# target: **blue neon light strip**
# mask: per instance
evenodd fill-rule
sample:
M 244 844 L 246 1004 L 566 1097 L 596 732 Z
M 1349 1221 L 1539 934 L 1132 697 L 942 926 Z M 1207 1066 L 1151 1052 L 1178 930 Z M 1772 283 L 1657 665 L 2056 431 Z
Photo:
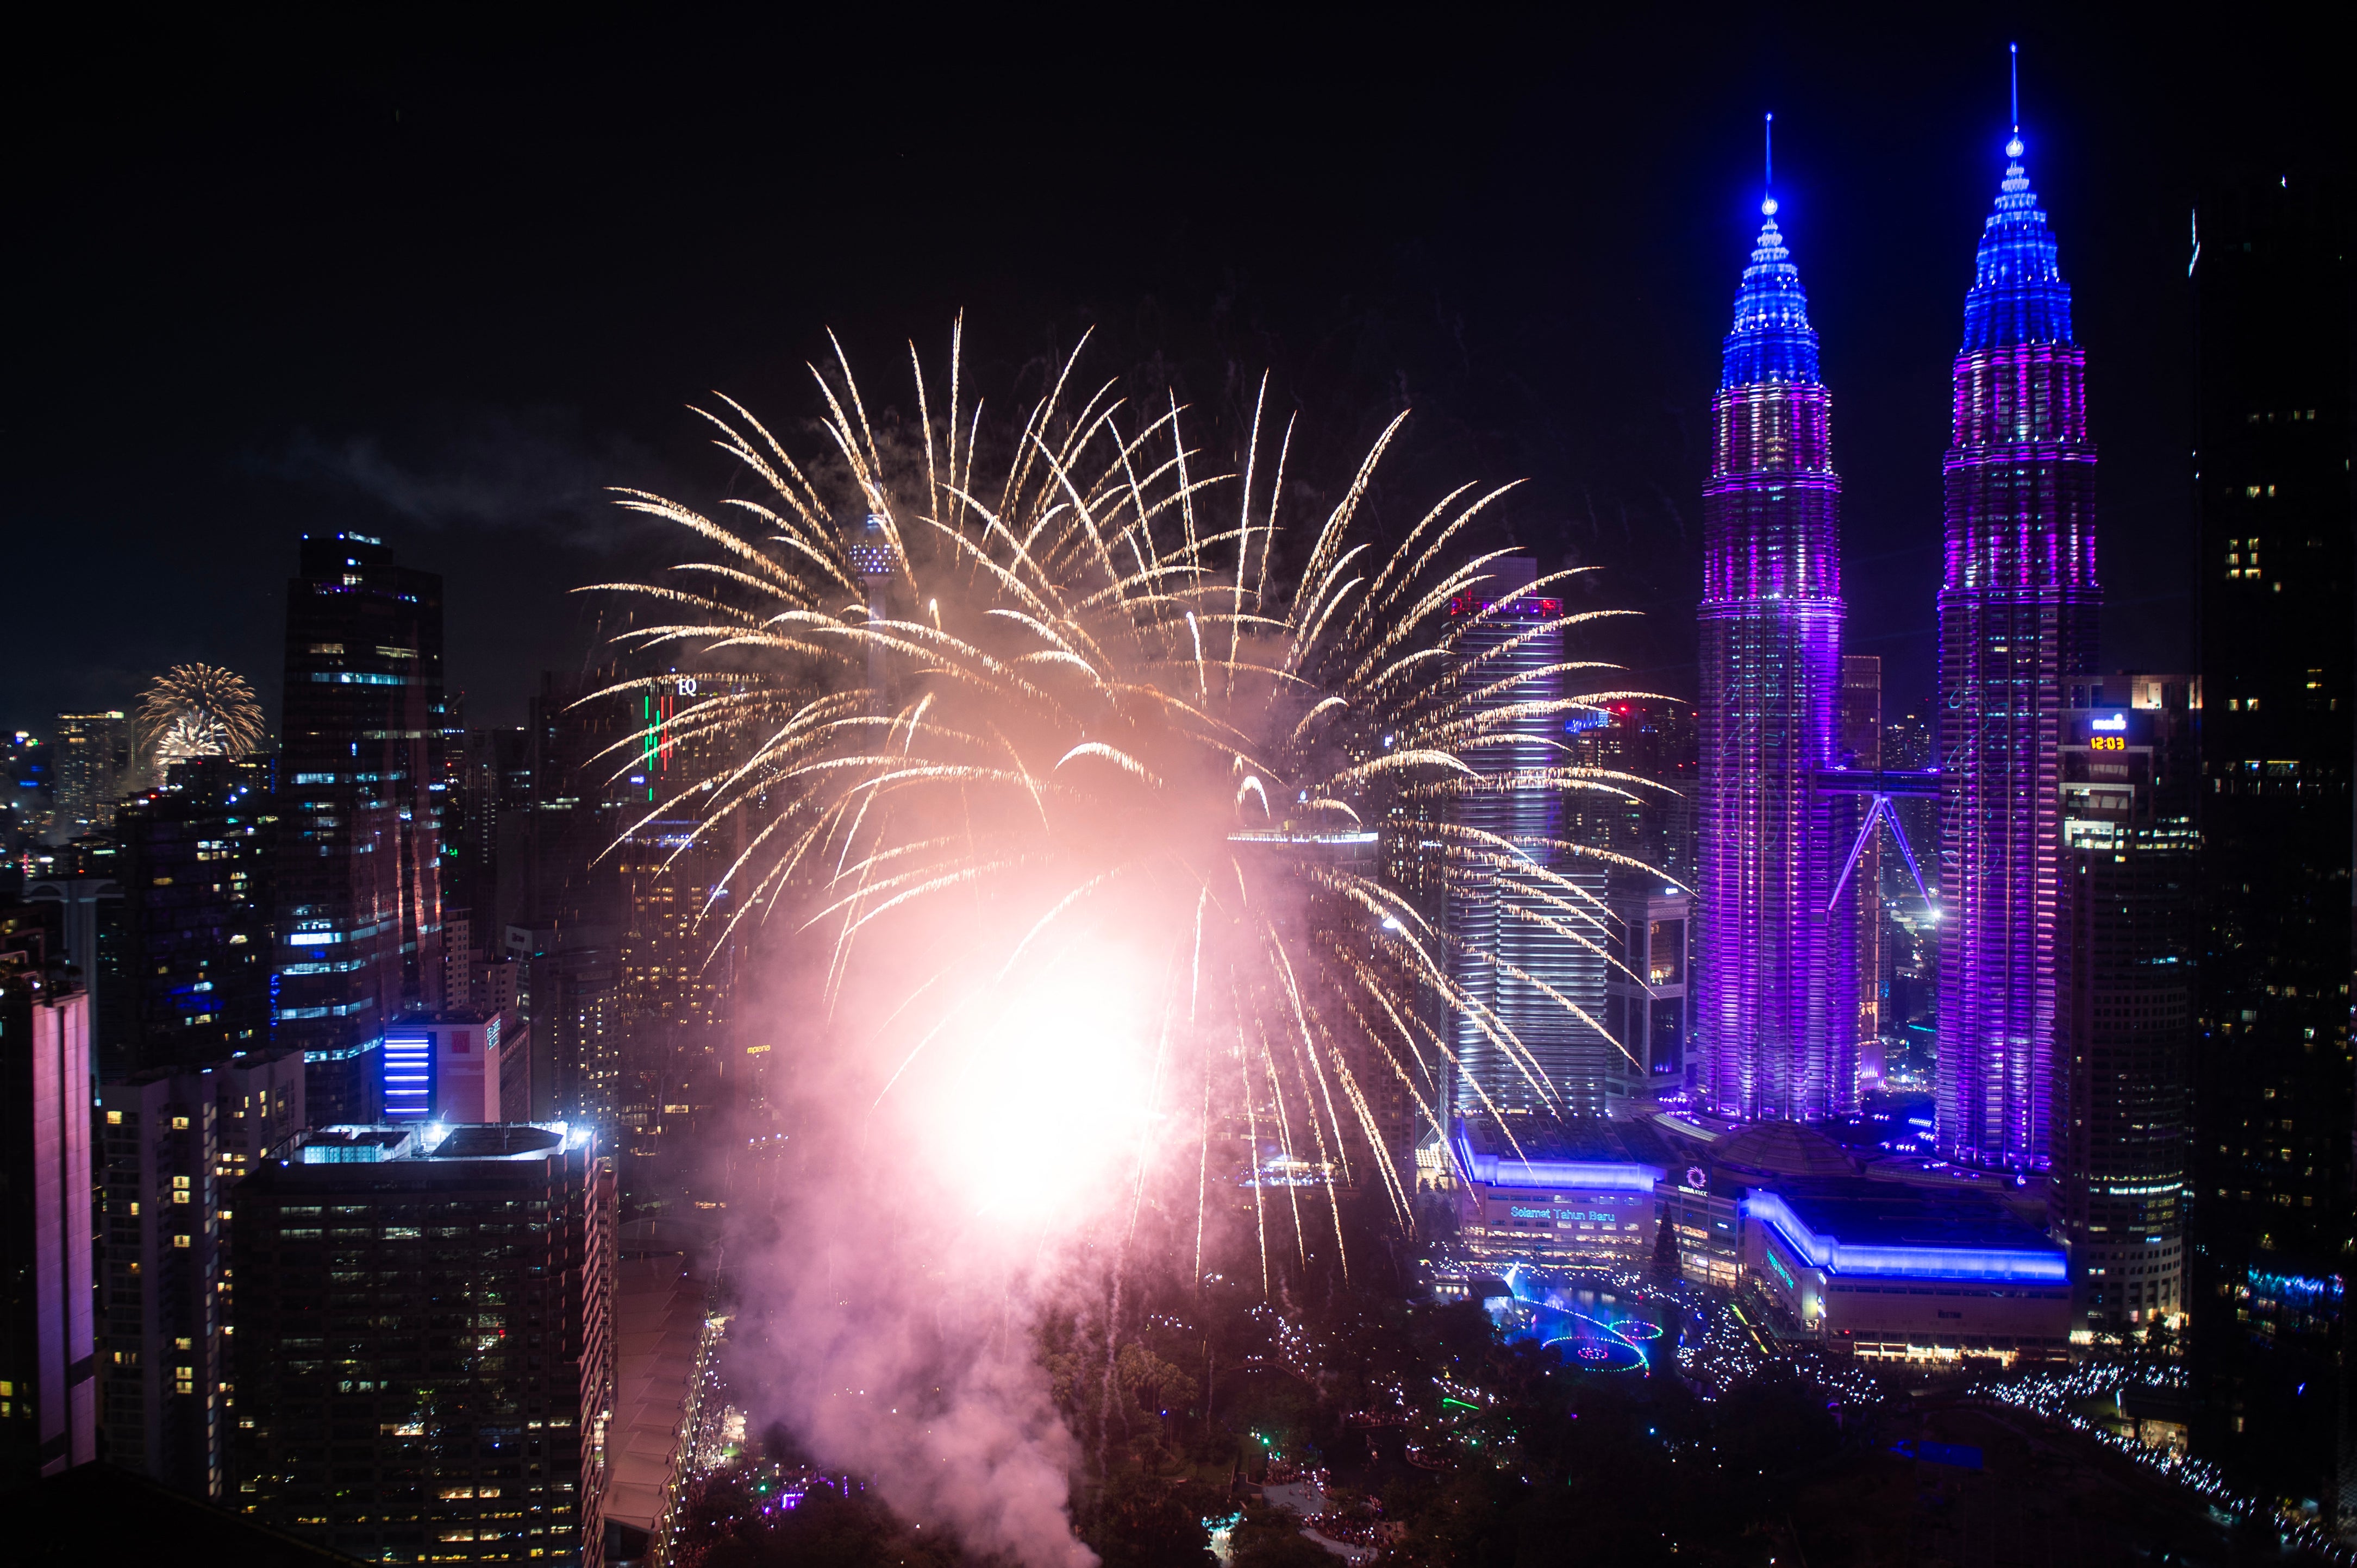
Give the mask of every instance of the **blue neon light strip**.
M 1458 1138 L 1458 1152 L 1470 1178 L 1491 1186 L 1578 1187 L 1609 1190 L 1651 1192 L 1664 1174 L 1660 1168 L 1631 1163 L 1608 1162 L 1557 1162 L 1520 1160 L 1494 1155 L 1476 1155 L 1468 1139 Z
M 1847 1276 L 2068 1283 L 2067 1257 L 2060 1251 L 1936 1246 L 1900 1247 L 1846 1245 L 1834 1236 L 1819 1236 L 1774 1193 L 1754 1190 L 1741 1201 L 1742 1214 L 1769 1224 L 1797 1258 L 1830 1273 Z
M 382 1079 L 386 1120 L 424 1119 L 430 1112 L 431 1036 L 387 1036 L 383 1042 Z

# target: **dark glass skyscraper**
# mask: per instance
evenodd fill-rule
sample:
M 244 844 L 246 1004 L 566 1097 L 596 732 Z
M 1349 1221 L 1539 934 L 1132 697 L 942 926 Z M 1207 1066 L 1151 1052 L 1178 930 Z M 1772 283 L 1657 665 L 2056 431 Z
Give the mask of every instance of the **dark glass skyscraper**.
M 102 1041 L 101 1067 L 111 1077 L 156 1068 L 202 1066 L 269 1046 L 275 850 L 271 759 L 214 757 L 174 763 L 168 785 L 124 805 L 117 817 L 118 859 L 126 903 L 119 985 L 125 991 L 124 1030 Z
M 1825 911 L 1833 880 L 1832 827 L 1813 787 L 1816 770 L 1834 761 L 1841 621 L 1837 477 L 1831 463 L 1828 392 L 1819 377 L 1817 336 L 1807 321 L 1805 294 L 1775 221 L 1772 199 L 1738 295 L 1713 410 L 1713 470 L 1705 489 L 1705 585 L 1699 613 L 1701 640 L 1699 886 L 1703 922 L 1697 1012 L 1707 1100 L 1726 1115 L 1805 1120 L 1852 1108 L 1856 1092 L 1850 932 Z
M 2056 242 L 2029 183 L 2018 132 L 2005 148 L 2009 161 L 1980 243 L 1953 378 L 1953 437 L 1945 461 L 1945 571 L 1940 603 L 1942 938 L 1937 1026 L 1937 1141 L 1944 1155 L 1961 1162 L 2015 1169 L 2044 1168 L 2050 1164 L 2062 711 L 2095 670 L 2098 604 L 2093 506 L 2096 452 L 2087 435 L 2083 350 L 2072 338 L 2070 291 L 2058 268 Z
M 2357 1208 L 2352 1187 L 2352 749 L 2357 738 L 2357 652 L 2352 641 L 2351 337 L 2346 189 L 2270 169 L 2266 177 L 2211 191 L 2200 207 L 2192 281 L 2198 331 L 2198 451 L 2202 905 L 2197 1036 L 2194 1353 L 2199 1391 L 2194 1443 L 2264 1494 L 2309 1498 L 2357 1515 L 2357 1434 L 2350 1430 L 2348 1292 Z
M 443 686 L 441 578 L 398 566 L 382 542 L 355 533 L 304 537 L 298 575 L 288 585 L 280 787 L 277 955 L 272 1025 L 274 1042 L 305 1049 L 310 1110 L 319 1122 L 373 1120 L 382 1103 L 379 1050 L 385 1024 L 406 1011 L 438 1008 L 441 978 L 439 892 Z

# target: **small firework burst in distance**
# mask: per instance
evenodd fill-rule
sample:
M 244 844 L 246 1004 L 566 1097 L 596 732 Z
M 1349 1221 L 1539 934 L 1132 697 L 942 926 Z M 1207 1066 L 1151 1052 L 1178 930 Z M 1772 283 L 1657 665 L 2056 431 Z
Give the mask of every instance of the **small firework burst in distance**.
M 246 755 L 261 747 L 264 718 L 249 683 L 231 671 L 202 663 L 178 664 L 153 679 L 138 699 L 138 729 L 143 746 L 160 769 L 177 762 L 202 757 Z

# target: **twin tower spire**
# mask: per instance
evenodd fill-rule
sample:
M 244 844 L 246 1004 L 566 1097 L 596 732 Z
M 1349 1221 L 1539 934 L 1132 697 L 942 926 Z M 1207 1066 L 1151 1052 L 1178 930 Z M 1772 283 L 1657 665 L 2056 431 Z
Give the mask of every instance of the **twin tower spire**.
M 2069 686 L 2094 671 L 2093 449 L 2086 436 L 2083 369 L 2054 242 L 2024 168 L 2017 96 L 2007 166 L 1980 242 L 1953 381 L 1953 440 L 1946 455 L 1945 569 L 1940 597 L 1939 768 L 1909 777 L 1849 768 L 1837 743 L 1842 630 L 1837 476 L 1832 462 L 1828 395 L 1799 272 L 1778 226 L 1770 141 L 1760 234 L 1739 285 L 1713 407 L 1713 463 L 1706 487 L 1699 720 L 1703 948 L 1696 999 L 1706 1102 L 1738 1119 L 1812 1120 L 1855 1111 L 1876 1042 L 1860 1039 L 1858 939 L 1880 895 L 1849 873 L 1893 794 L 1939 799 L 1942 947 L 1938 1006 L 1937 1143 L 1947 1158 L 2017 1170 L 2047 1164 L 2055 1004 L 2055 882 L 2061 835 L 2055 784 Z

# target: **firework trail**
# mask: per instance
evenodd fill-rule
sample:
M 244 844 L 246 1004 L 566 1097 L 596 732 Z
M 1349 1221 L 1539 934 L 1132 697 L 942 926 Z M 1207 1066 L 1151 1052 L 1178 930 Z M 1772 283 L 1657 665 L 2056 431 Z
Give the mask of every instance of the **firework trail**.
M 621 503 L 683 528 L 704 547 L 665 583 L 601 585 L 652 608 L 625 640 L 732 676 L 624 746 L 666 745 L 694 765 L 647 821 L 696 819 L 694 852 L 727 864 L 712 923 L 786 922 L 809 972 L 792 1071 L 839 1141 L 811 1172 L 804 1243 L 775 1281 L 774 1330 L 811 1369 L 783 1399 L 798 1431 L 901 1482 L 895 1501 L 1028 1562 L 1088 1561 L 1060 1522 L 1066 1442 L 1028 1374 L 1021 1326 L 1073 1247 L 1178 1251 L 1173 1276 L 1200 1278 L 1206 1240 L 1249 1194 L 1244 1245 L 1263 1280 L 1328 1226 L 1341 1255 L 1337 1187 L 1380 1190 L 1410 1226 L 1414 1183 L 1376 1126 L 1374 1098 L 1396 1082 L 1434 1126 L 1460 1015 L 1549 1102 L 1557 1096 L 1530 1050 L 1463 979 L 1487 963 L 1606 1031 L 1534 975 L 1453 945 L 1433 899 L 1404 887 L 1379 850 L 1387 818 L 1413 818 L 1446 886 L 1478 886 L 1506 871 L 1533 894 L 1522 917 L 1614 962 L 1604 907 L 1556 865 L 1577 855 L 1639 865 L 1565 842 L 1502 837 L 1456 822 L 1450 803 L 1480 789 L 1635 790 L 1642 780 L 1566 763 L 1503 768 L 1555 714 L 1632 693 L 1545 695 L 1610 668 L 1582 660 L 1522 670 L 1514 651 L 1615 611 L 1562 612 L 1561 573 L 1492 604 L 1466 531 L 1505 490 L 1451 492 L 1386 553 L 1361 537 L 1360 510 L 1395 419 L 1327 515 L 1293 542 L 1284 488 L 1293 431 L 1265 432 L 1256 407 L 1237 474 L 1211 474 L 1183 437 L 1179 407 L 1134 412 L 1106 385 L 1084 396 L 1064 372 L 985 470 L 981 405 L 963 402 L 954 336 L 944 389 L 916 371 L 914 430 L 879 433 L 845 361 L 823 374 L 824 446 L 801 459 L 733 400 L 705 416 L 753 489 L 712 516 L 640 491 Z M 904 1324 L 880 1298 L 858 1303 L 847 1273 L 933 1302 Z M 900 1436 L 870 1391 L 881 1385 L 928 1413 Z M 1000 1348 L 962 1362 L 944 1309 Z
M 159 774 L 172 763 L 200 757 L 245 755 L 261 747 L 264 718 L 248 682 L 227 669 L 199 663 L 175 665 L 151 681 L 139 698 L 137 726 L 142 746 Z

